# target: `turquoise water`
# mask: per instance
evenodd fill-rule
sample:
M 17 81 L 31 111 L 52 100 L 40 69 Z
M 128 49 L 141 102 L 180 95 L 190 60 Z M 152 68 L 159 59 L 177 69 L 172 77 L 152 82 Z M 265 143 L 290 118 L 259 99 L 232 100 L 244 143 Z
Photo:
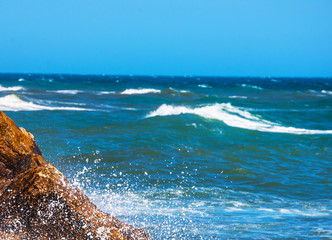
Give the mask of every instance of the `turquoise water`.
M 98 207 L 121 220 L 145 229 L 156 239 L 332 239 L 332 79 L 258 78 L 160 77 L 1 74 L 0 79 L 0 108 L 19 125 L 33 133 L 46 159 L 57 167 L 76 186 L 82 189 Z

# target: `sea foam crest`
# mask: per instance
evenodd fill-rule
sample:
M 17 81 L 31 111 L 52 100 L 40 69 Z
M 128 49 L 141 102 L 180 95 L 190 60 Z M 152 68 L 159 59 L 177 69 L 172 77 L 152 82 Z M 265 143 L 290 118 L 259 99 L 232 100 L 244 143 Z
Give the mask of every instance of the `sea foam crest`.
M 263 90 L 263 88 L 253 85 L 246 84 L 242 84 L 239 86 L 246 88 L 250 88 L 259 90 Z
M 206 84 L 199 84 L 198 87 L 203 88 L 212 88 L 212 87 Z
M 30 111 L 51 110 L 63 110 L 84 111 L 89 111 L 89 109 L 80 108 L 72 107 L 58 107 L 42 105 L 39 105 L 33 102 L 28 102 L 23 100 L 16 95 L 15 94 L 11 94 L 0 98 L 0 110 L 5 111 Z
M 58 91 L 54 91 L 54 92 L 62 94 L 69 94 L 74 95 L 83 91 L 78 90 L 56 90 Z
M 114 94 L 117 92 L 113 91 L 99 91 L 95 93 L 97 94 L 95 95 L 103 95 Z
M 230 96 L 227 98 L 238 99 L 246 99 L 249 97 L 245 96 L 239 96 L 233 95 L 235 96 Z
M 326 94 L 332 95 L 332 91 L 322 90 L 321 93 Z
M 141 94 L 156 93 L 160 93 L 161 91 L 161 90 L 149 88 L 145 88 L 141 89 L 127 89 L 120 93 L 121 94 L 130 95 L 137 94 Z
M 0 85 L 0 92 L 13 91 L 17 91 L 24 90 L 24 88 L 20 86 L 8 87 L 4 87 Z
M 163 104 L 156 110 L 152 112 L 146 116 L 148 118 L 158 116 L 178 115 L 183 114 L 194 114 L 202 117 L 208 119 L 213 119 L 218 120 L 223 122 L 228 126 L 240 128 L 265 132 L 287 133 L 294 134 L 332 134 L 332 130 L 314 130 L 289 127 L 282 126 L 276 123 L 269 121 L 265 120 L 246 111 L 233 106 L 229 103 L 224 103 L 220 104 L 217 104 L 194 108 L 189 108 L 185 106 L 175 106 Z

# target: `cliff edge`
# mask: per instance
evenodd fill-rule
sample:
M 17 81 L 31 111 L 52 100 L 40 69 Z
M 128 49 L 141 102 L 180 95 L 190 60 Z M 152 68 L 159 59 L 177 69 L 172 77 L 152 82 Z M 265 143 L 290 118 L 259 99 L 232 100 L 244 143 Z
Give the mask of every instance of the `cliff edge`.
M 57 170 L 53 165 L 45 161 L 39 148 L 32 134 L 19 127 L 9 118 L 4 113 L 0 111 L 0 239 L 121 239 L 152 239 L 149 235 L 141 229 L 136 229 L 132 226 L 124 223 L 98 209 L 84 194 L 81 190 L 72 186 L 62 173 Z

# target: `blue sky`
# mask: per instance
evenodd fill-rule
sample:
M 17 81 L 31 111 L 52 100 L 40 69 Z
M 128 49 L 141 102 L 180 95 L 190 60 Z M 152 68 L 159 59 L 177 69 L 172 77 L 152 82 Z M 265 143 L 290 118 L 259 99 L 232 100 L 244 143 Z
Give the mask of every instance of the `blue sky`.
M 97 0 L 56 0 L 0 0 L 0 72 L 104 74 L 163 75 L 254 76 L 277 76 L 332 77 L 332 1 L 328 0 L 159 0 Z

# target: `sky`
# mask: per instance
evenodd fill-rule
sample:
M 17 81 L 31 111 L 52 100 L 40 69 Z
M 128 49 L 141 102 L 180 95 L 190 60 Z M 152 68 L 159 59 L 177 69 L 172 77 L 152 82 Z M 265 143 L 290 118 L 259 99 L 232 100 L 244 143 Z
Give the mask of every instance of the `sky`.
M 138 75 L 219 76 L 249 76 L 332 77 L 332 0 L 326 0 L 117 0 L 7 0 L 0 0 L 0 73 L 60 73 L 83 74 Z

